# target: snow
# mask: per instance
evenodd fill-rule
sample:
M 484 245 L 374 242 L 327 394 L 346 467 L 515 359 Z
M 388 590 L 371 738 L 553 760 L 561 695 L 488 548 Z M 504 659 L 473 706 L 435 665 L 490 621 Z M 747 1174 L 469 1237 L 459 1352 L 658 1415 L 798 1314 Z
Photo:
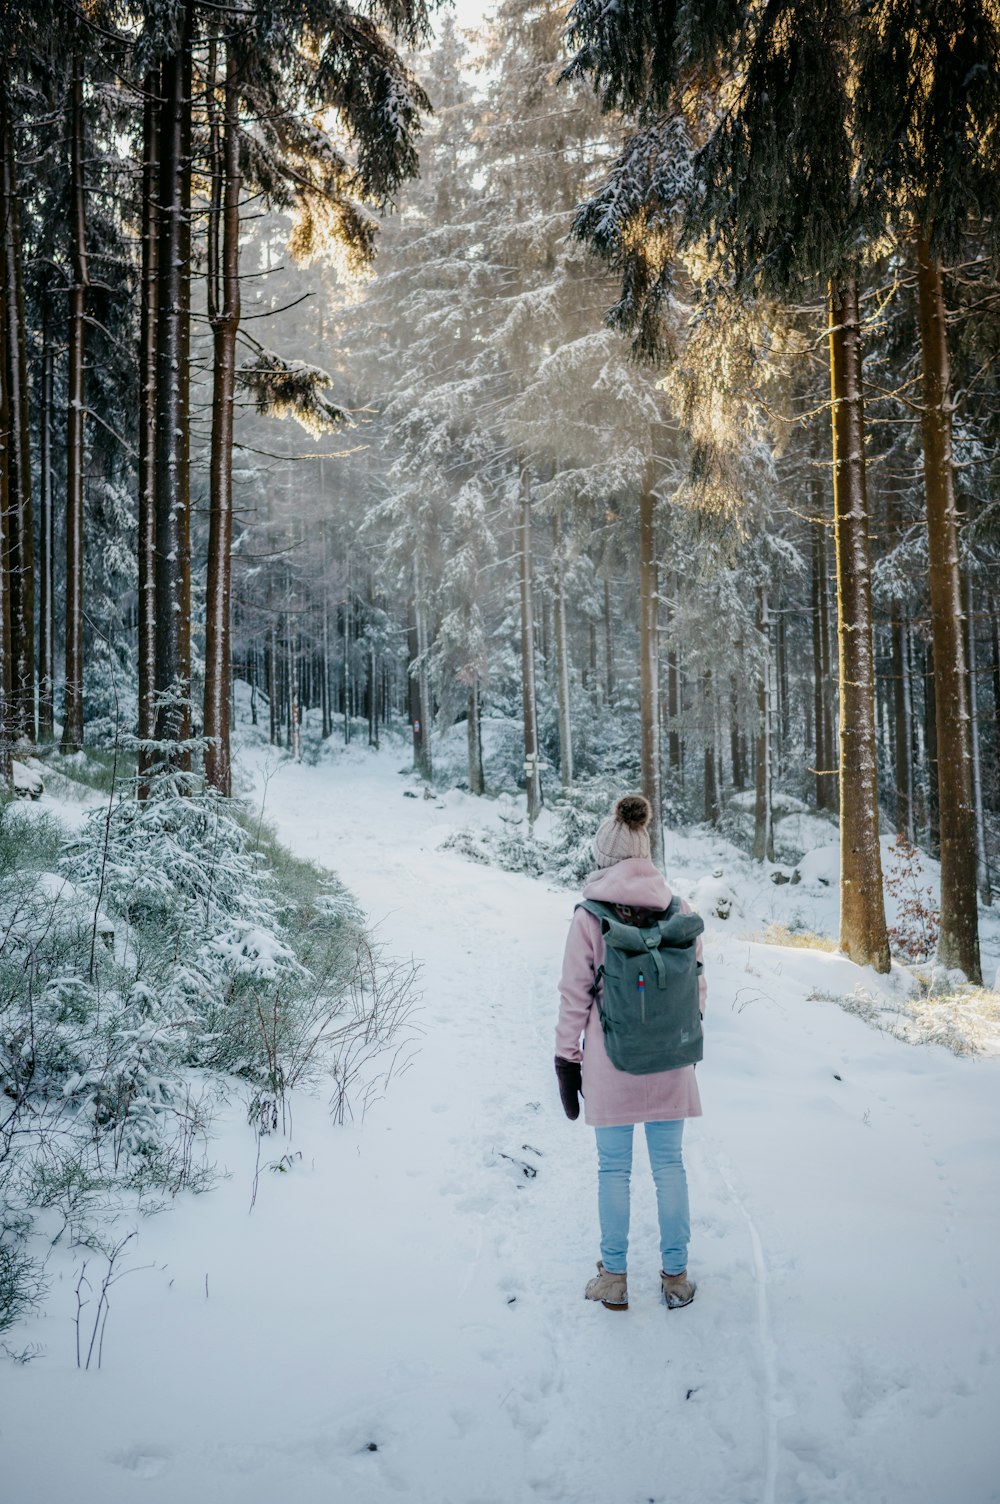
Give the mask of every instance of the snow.
M 15 798 L 38 800 L 43 792 L 42 768 L 34 758 L 24 761 L 12 759 L 12 784 Z
M 556 982 L 573 893 L 469 861 L 441 843 L 456 827 L 499 819 L 496 805 L 456 792 L 426 801 L 417 780 L 400 777 L 401 752 L 353 747 L 310 768 L 248 750 L 242 771 L 266 797 L 265 812 L 297 854 L 330 865 L 352 889 L 392 951 L 422 962 L 422 1042 L 411 1066 L 362 1120 L 334 1129 L 324 1097 L 294 1096 L 292 1135 L 256 1138 L 238 1089 L 222 1109 L 210 1155 L 230 1172 L 209 1195 L 182 1197 L 168 1213 L 141 1221 L 111 1298 L 102 1369 L 75 1369 L 73 1316 L 81 1253 L 55 1245 L 43 1313 L 4 1336 L 10 1350 L 43 1344 L 34 1362 L 0 1365 L 0 1438 L 5 1496 L 29 1504 L 73 1498 L 85 1504 L 174 1504 L 183 1497 L 220 1504 L 382 1504 L 395 1497 L 413 1504 L 688 1504 L 986 1504 L 1000 1499 L 995 1436 L 1000 1374 L 995 1267 L 1000 1235 L 1000 1060 L 904 1043 L 829 1000 L 864 988 L 886 1009 L 903 1004 L 909 977 L 878 978 L 834 953 L 761 943 L 753 927 L 805 905 L 813 928 L 829 933 L 837 892 L 822 886 L 835 846 L 803 865 L 803 883 L 778 889 L 711 832 L 668 833 L 668 874 L 691 896 L 725 879 L 742 912 L 707 920 L 706 959 L 710 990 L 705 1063 L 698 1070 L 706 1115 L 687 1130 L 698 1299 L 670 1314 L 659 1304 L 653 1193 L 638 1137 L 628 1314 L 615 1316 L 581 1299 L 597 1253 L 593 1134 L 561 1116 L 551 1063 Z
M 93 896 L 79 889 L 60 873 L 36 872 L 26 879 L 22 876 L 0 882 L 0 929 L 5 945 L 26 947 L 40 942 L 49 932 L 86 934 L 93 931 L 103 944 L 113 947 L 116 927 L 101 907 L 95 908 Z

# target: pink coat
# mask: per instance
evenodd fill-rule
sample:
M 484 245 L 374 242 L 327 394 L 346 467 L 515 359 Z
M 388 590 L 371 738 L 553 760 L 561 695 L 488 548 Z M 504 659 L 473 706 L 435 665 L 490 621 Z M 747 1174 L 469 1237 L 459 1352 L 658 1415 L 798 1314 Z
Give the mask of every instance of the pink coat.
M 575 910 L 567 941 L 560 987 L 561 1002 L 556 1032 L 556 1055 L 569 1060 L 582 1061 L 582 1086 L 587 1124 L 600 1127 L 700 1116 L 702 1109 L 693 1065 L 646 1075 L 634 1075 L 618 1070 L 610 1061 L 605 1048 L 598 1007 L 590 991 L 598 968 L 604 963 L 605 946 L 598 919 L 582 908 Z M 587 883 L 583 891 L 584 898 L 656 910 L 667 909 L 673 893 L 656 867 L 647 858 L 629 858 L 612 865 Z M 701 1007 L 704 1014 L 706 985 L 703 973 L 701 980 Z M 702 960 L 702 943 L 699 938 L 696 954 Z M 682 901 L 683 912 L 691 912 L 688 904 Z

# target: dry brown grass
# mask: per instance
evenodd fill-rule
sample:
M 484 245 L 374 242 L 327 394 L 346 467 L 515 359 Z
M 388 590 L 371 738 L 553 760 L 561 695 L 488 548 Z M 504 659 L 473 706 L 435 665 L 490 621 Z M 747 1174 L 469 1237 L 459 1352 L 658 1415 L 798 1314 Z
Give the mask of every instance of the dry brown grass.
M 837 949 L 836 942 L 829 937 L 806 931 L 792 931 L 785 924 L 772 923 L 767 925 L 761 938 L 767 944 L 803 949 L 818 950 L 828 953 L 835 953 Z

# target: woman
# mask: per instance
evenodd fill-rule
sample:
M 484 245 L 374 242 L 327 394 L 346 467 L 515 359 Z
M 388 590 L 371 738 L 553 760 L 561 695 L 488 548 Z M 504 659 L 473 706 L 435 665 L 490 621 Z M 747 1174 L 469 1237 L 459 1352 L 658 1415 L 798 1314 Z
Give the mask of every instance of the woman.
M 560 988 L 561 1002 L 556 1033 L 556 1068 L 562 1102 L 568 1118 L 577 1119 L 581 1090 L 585 1104 L 585 1121 L 596 1129 L 601 1253 L 597 1276 L 586 1285 L 585 1296 L 615 1310 L 627 1309 L 627 1259 L 633 1126 L 644 1124 L 657 1198 L 661 1246 L 661 1287 L 668 1308 L 684 1307 L 693 1300 L 696 1287 L 686 1272 L 690 1230 L 687 1185 L 681 1146 L 684 1119 L 702 1114 L 693 1064 L 637 1075 L 617 1068 L 607 1054 L 601 1017 L 601 984 L 606 952 L 601 920 L 582 906 L 576 907 L 567 942 Z M 582 898 L 611 906 L 618 919 L 627 924 L 649 925 L 652 914 L 661 915 L 672 903 L 673 893 L 651 860 L 648 828 L 651 812 L 647 799 L 640 795 L 623 797 L 599 827 L 593 842 L 596 870 L 587 878 Z M 705 982 L 699 975 L 699 1008 L 704 1012 Z M 699 938 L 696 953 L 701 973 L 702 948 Z M 680 913 L 691 914 L 688 904 L 680 903 Z

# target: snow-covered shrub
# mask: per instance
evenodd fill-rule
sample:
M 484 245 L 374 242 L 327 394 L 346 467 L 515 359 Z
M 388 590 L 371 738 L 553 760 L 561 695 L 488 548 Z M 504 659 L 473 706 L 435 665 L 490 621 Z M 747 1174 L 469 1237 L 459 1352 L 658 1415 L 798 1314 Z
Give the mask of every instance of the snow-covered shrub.
M 527 820 L 518 813 L 506 812 L 500 815 L 502 829 L 493 839 L 493 846 L 498 864 L 506 871 L 524 873 L 539 877 L 545 871 L 545 859 L 543 851 L 529 829 Z
M 479 827 L 458 830 L 442 841 L 442 849 L 452 850 L 472 861 L 482 865 L 489 865 L 495 861 L 491 841 L 492 833 Z
M 510 808 L 500 811 L 501 830 L 477 828 L 457 830 L 442 843 L 442 849 L 451 849 L 475 862 L 497 866 L 504 870 L 538 876 L 543 875 L 547 869 L 548 848 L 531 834 L 525 818 Z
M 554 820 L 547 838 L 532 834 L 523 815 L 513 807 L 500 808 L 500 831 L 475 827 L 457 831 L 444 842 L 444 846 L 480 863 L 496 865 L 506 870 L 544 877 L 577 888 L 594 866 L 592 840 L 598 824 L 608 813 L 621 790 L 619 786 L 604 779 L 596 779 L 553 794 L 550 807 Z
M 85 1236 L 94 1209 L 125 1187 L 144 1195 L 204 1188 L 211 1174 L 195 1143 L 205 1140 L 216 1073 L 240 1074 L 256 1088 L 279 1096 L 305 1072 L 332 1023 L 359 1011 L 355 981 L 363 929 L 358 908 L 337 882 L 283 853 L 269 833 L 213 794 L 179 794 L 165 777 L 144 802 L 125 797 L 91 812 L 70 841 L 53 822 L 5 806 L 0 812 L 0 1191 L 10 1208 L 55 1207 L 76 1238 Z
M 605 779 L 596 779 L 559 792 L 553 801 L 553 811 L 556 816 L 555 830 L 546 850 L 546 871 L 557 880 L 573 887 L 580 886 L 594 867 L 592 843 L 598 824 L 607 816 L 621 790 L 620 786 Z

